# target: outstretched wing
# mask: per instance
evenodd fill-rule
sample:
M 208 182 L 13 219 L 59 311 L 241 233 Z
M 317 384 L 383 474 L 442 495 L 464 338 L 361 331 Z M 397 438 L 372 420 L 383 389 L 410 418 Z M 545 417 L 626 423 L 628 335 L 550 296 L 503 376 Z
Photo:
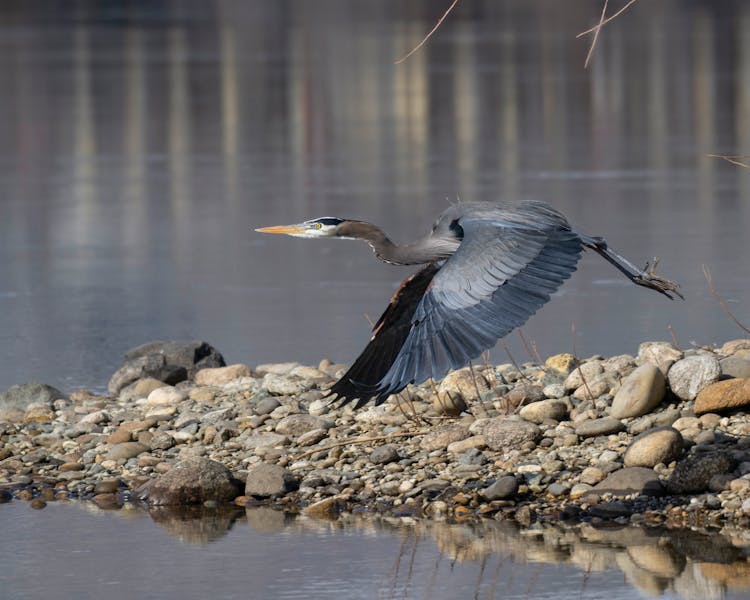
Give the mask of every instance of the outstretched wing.
M 407 334 L 389 369 L 377 384 L 374 395 L 378 404 L 411 383 L 420 383 L 430 377 L 440 379 L 451 369 L 460 368 L 496 343 L 498 339 L 525 323 L 575 270 L 582 251 L 582 240 L 570 227 L 564 217 L 545 203 L 527 202 L 511 208 L 469 211 L 454 222 L 463 230 L 463 241 L 455 253 L 434 276 L 413 313 Z
M 377 386 L 392 366 L 410 332 L 414 313 L 427 288 L 440 267 L 435 264 L 431 264 L 404 280 L 392 298 L 388 306 L 375 325 L 370 342 L 346 373 L 328 390 L 327 395 L 336 395 L 342 405 L 358 398 L 355 408 L 359 408 L 377 393 Z

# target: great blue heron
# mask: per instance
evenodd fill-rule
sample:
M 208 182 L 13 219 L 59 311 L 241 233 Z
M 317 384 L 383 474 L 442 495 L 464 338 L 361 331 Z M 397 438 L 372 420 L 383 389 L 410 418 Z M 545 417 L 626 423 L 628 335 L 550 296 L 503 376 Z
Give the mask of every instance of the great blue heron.
M 409 244 L 399 245 L 391 241 L 380 228 L 370 223 L 333 217 L 323 217 L 292 225 L 259 228 L 258 232 L 313 238 L 361 239 L 367 242 L 381 261 L 397 265 L 427 265 L 404 281 L 375 325 L 370 342 L 346 373 L 328 390 L 344 404 L 358 398 L 357 409 L 373 397 L 376 405 L 411 384 L 418 384 L 429 378 L 440 379 L 452 369 L 463 367 L 514 329 L 524 324 L 574 271 L 584 248 L 594 250 L 636 284 L 653 289 L 672 299 L 680 294 L 678 285 L 656 275 L 648 265 L 642 270 L 609 248 L 603 238 L 589 236 L 573 229 L 562 214 L 544 202 L 525 201 L 514 204 L 462 202 L 451 206 L 438 217 L 429 234 Z

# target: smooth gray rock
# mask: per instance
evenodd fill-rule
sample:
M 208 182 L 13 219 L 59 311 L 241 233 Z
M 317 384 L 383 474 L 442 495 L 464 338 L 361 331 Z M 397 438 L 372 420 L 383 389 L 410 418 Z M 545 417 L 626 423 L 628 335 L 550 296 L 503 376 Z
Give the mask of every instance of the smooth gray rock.
M 702 454 L 695 454 L 680 461 L 667 481 L 666 485 L 669 492 L 675 494 L 688 494 L 701 493 L 707 491 L 712 477 L 730 472 L 734 469 L 736 462 L 728 452 L 721 451 Z
M 527 405 L 522 408 L 519 413 L 522 418 L 533 423 L 539 424 L 547 420 L 551 420 L 560 421 L 565 419 L 568 414 L 568 409 L 566 403 L 560 400 L 542 400 Z
M 640 494 L 652 496 L 662 495 L 664 492 L 663 485 L 659 480 L 658 476 L 652 469 L 641 467 L 627 467 L 612 473 L 599 483 L 592 488 L 591 493 L 599 494 L 610 493 L 617 496 L 621 496 L 633 494 Z
M 207 501 L 222 502 L 231 501 L 241 493 L 240 483 L 234 479 L 230 470 L 216 461 L 200 457 L 192 457 L 176 463 L 168 472 L 136 491 L 138 497 L 152 505 L 180 505 L 201 504 Z
M 670 427 L 664 427 L 647 431 L 635 437 L 626 451 L 624 457 L 624 463 L 626 467 L 648 467 L 652 468 L 659 463 L 668 464 L 677 458 L 682 451 L 683 445 L 683 439 L 680 432 Z
M 172 385 L 194 376 L 197 371 L 204 368 L 222 367 L 226 364 L 221 354 L 205 341 L 156 341 L 133 348 L 126 353 L 124 363 L 112 377 L 108 386 L 109 392 L 115 395 L 126 386 L 139 379 L 150 377 Z
M 576 425 L 575 432 L 581 437 L 592 437 L 617 433 L 625 429 L 624 423 L 612 417 L 604 417 L 598 419 L 583 421 Z
M 255 404 L 254 409 L 255 414 L 260 415 L 264 415 L 272 413 L 275 409 L 282 405 L 276 398 L 272 397 L 267 397 L 261 399 Z
M 487 447 L 496 451 L 506 450 L 520 447 L 525 443 L 538 441 L 542 434 L 540 429 L 537 425 L 528 422 L 518 417 L 496 417 L 487 420 L 476 433 L 484 435 L 487 443 Z
M 749 360 L 735 356 L 729 356 L 719 360 L 722 376 L 726 378 L 750 378 L 750 360 Z
M 144 452 L 149 451 L 148 447 L 138 442 L 122 442 L 111 447 L 105 456 L 105 460 L 124 461 L 133 458 Z
M 683 358 L 672 365 L 668 373 L 668 380 L 672 392 L 682 400 L 693 400 L 701 390 L 719 379 L 721 375 L 721 368 L 718 360 L 713 354 L 702 353 Z
M 55 400 L 68 398 L 68 396 L 56 388 L 42 383 L 33 382 L 25 384 L 15 385 L 0 394 L 0 420 L 15 421 L 22 420 L 25 412 L 31 408 L 42 408 L 51 409 Z
M 648 413 L 661 403 L 665 395 L 666 387 L 666 381 L 664 376 L 657 366 L 650 364 L 644 364 L 632 371 L 623 381 L 614 398 L 611 408 L 610 415 L 618 419 L 641 416 Z
M 498 478 L 494 483 L 493 483 L 479 492 L 482 497 L 488 501 L 507 499 L 515 496 L 518 491 L 518 482 L 515 476 L 509 475 Z
M 281 466 L 262 463 L 253 467 L 248 473 L 245 488 L 245 495 L 261 497 L 265 498 L 270 497 L 276 497 L 298 488 L 298 480 L 288 471 Z
M 391 444 L 385 444 L 387 445 L 380 446 L 374 449 L 369 456 L 369 460 L 374 464 L 385 464 L 399 460 L 400 458 L 397 447 Z
M 323 417 L 307 414 L 294 414 L 283 418 L 277 424 L 275 429 L 276 433 L 295 437 L 316 429 L 320 429 L 327 430 L 334 426 L 334 421 Z

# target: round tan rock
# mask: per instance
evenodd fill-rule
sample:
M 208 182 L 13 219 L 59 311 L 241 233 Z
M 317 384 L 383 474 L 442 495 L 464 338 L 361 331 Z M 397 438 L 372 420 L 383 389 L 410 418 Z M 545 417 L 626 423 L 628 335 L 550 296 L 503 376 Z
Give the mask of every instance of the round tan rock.
M 666 380 L 660 369 L 655 364 L 647 363 L 637 368 L 624 379 L 614 398 L 610 414 L 615 418 L 637 417 L 647 414 L 662 402 L 666 389 Z
M 155 389 L 148 395 L 147 402 L 149 405 L 158 406 L 168 406 L 177 404 L 186 399 L 186 393 L 171 386 L 166 386 Z
M 138 380 L 135 384 L 133 390 L 136 397 L 148 397 L 153 390 L 163 387 L 169 387 L 169 384 L 152 377 L 147 377 Z
M 549 419 L 557 421 L 563 420 L 568 416 L 568 411 L 566 403 L 560 400 L 541 400 L 543 401 L 534 402 L 523 407 L 519 413 L 522 418 L 533 423 L 539 424 Z
M 251 376 L 251 372 L 248 366 L 243 364 L 236 364 L 223 367 L 202 369 L 196 373 L 195 378 L 196 385 L 222 385 L 242 377 L 247 377 Z
M 624 463 L 626 467 L 653 467 L 659 463 L 668 464 L 679 456 L 683 446 L 683 440 L 680 432 L 670 427 L 665 427 L 646 431 L 635 438 L 626 451 L 624 457 Z
M 700 414 L 727 410 L 748 405 L 750 404 L 750 378 L 744 378 L 740 379 L 731 379 L 717 382 L 710 385 L 703 389 L 698 395 L 695 401 L 694 410 L 696 414 Z

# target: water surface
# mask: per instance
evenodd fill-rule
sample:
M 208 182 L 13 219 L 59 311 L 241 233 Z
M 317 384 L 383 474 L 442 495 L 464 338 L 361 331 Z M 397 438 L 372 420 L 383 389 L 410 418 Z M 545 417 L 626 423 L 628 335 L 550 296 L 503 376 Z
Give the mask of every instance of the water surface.
M 750 218 L 750 174 L 706 153 L 750 153 L 750 6 L 745 2 L 640 3 L 604 30 L 589 70 L 582 67 L 588 45 L 574 36 L 594 20 L 592 4 L 516 0 L 463 2 L 428 44 L 403 65 L 392 64 L 430 28 L 443 8 L 431 2 L 291 2 L 3 3 L 0 15 L 0 258 L 0 387 L 40 379 L 68 391 L 82 385 L 102 390 L 125 350 L 153 339 L 206 338 L 233 362 L 352 360 L 368 340 L 368 318 L 375 320 L 407 270 L 377 263 L 364 243 L 275 239 L 252 232 L 252 228 L 330 214 L 379 222 L 398 241 L 423 234 L 438 213 L 454 200 L 540 198 L 559 206 L 582 230 L 601 235 L 637 264 L 660 255 L 663 273 L 681 282 L 688 301 L 677 303 L 631 285 L 598 257 L 585 257 L 578 272 L 524 330 L 542 355 L 575 349 L 579 355 L 634 353 L 640 340 L 671 339 L 670 326 L 681 345 L 713 343 L 742 335 L 709 294 L 700 266 L 709 265 L 717 286 L 740 318 L 747 317 L 750 270 L 743 249 Z M 508 337 L 517 361 L 529 358 L 515 334 Z M 508 361 L 502 348 L 494 350 L 491 360 Z
M 0 539 L 0 580 L 5 598 L 17 600 L 55 597 L 160 598 L 422 598 L 439 599 L 472 598 L 512 600 L 566 598 L 615 600 L 657 596 L 678 600 L 732 600 L 746 597 L 750 586 L 747 548 L 737 544 L 740 539 L 692 532 L 616 526 L 599 528 L 588 525 L 562 528 L 547 524 L 524 530 L 513 523 L 489 522 L 456 524 L 350 515 L 332 522 L 292 516 L 266 508 L 173 513 L 164 511 L 147 512 L 132 507 L 118 511 L 101 511 L 92 504 L 52 504 L 37 512 L 21 501 L 0 507 L 4 535 Z

